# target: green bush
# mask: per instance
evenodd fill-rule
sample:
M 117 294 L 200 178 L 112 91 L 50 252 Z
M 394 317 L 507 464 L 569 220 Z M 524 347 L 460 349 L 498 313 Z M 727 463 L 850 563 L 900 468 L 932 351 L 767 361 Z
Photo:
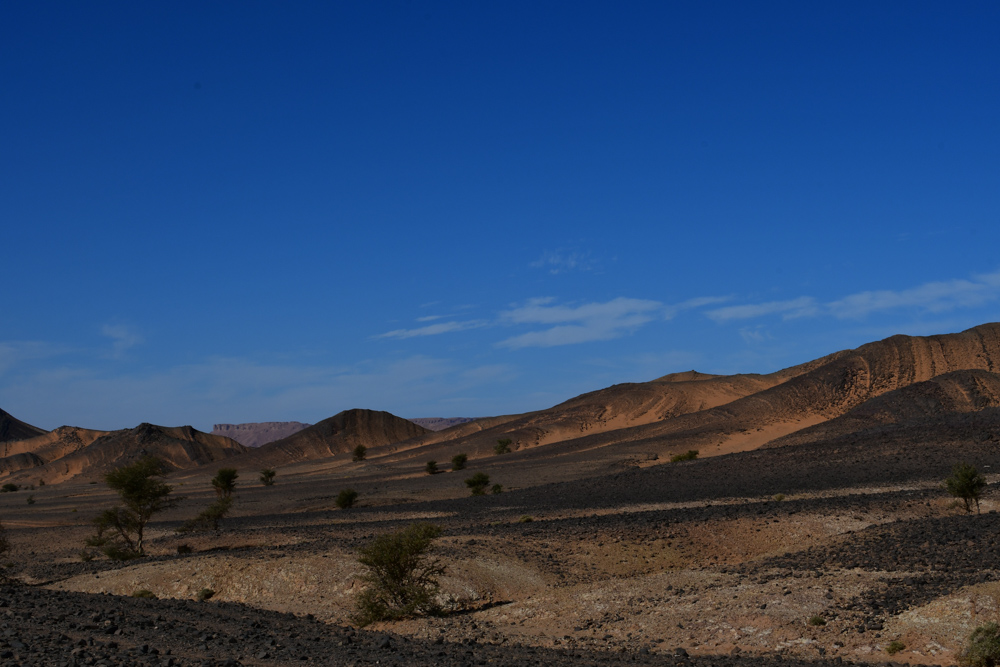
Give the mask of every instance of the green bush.
M 960 463 L 955 465 L 951 476 L 944 481 L 944 488 L 953 496 L 962 500 L 967 513 L 971 513 L 974 502 L 976 510 L 979 514 L 979 502 L 986 485 L 986 480 L 977 470 L 974 466 L 964 463 Z
M 887 645 L 885 650 L 889 655 L 893 655 L 905 649 L 905 644 L 898 640 L 893 640 Z
M 490 485 L 490 479 L 488 475 L 482 472 L 477 472 L 472 477 L 465 480 L 465 484 L 470 488 L 472 495 L 485 495 L 485 489 Z
M 276 475 L 276 471 L 274 469 L 266 468 L 261 470 L 259 479 L 264 486 L 270 486 L 274 485 L 274 479 Z
M 20 487 L 18 485 L 11 483 L 6 483 L 0 488 L 0 492 L 8 493 L 9 492 L 14 492 L 18 491 Z
M 503 492 L 503 485 L 498 483 L 493 485 L 491 490 L 493 494 L 499 494 Z
M 115 560 L 126 560 L 144 555 L 144 528 L 155 514 L 175 505 L 179 499 L 168 497 L 173 489 L 160 480 L 164 473 L 163 463 L 155 458 L 146 456 L 132 464 L 120 467 L 107 474 L 105 480 L 108 486 L 119 494 L 123 505 L 107 510 L 93 520 L 97 534 L 87 540 L 87 546 L 100 547 L 107 556 Z
M 966 667 L 994 667 L 1000 663 L 1000 628 L 994 621 L 976 628 L 970 636 L 966 648 L 958 655 L 958 663 Z
M 427 474 L 432 475 L 436 474 L 440 472 L 437 465 L 437 462 L 433 460 L 426 462 L 425 470 Z
M 335 501 L 338 508 L 343 509 L 348 509 L 353 507 L 358 497 L 358 492 L 352 489 L 343 489 L 338 495 Z
M 496 455 L 500 455 L 508 453 L 511 451 L 510 446 L 512 444 L 512 440 L 508 438 L 498 439 L 497 444 L 494 448 L 494 452 Z
M 526 523 L 533 522 L 533 517 L 532 517 L 528 515 L 524 515 L 519 518 L 518 522 L 521 523 Z
M 215 595 L 215 591 L 209 588 L 203 588 L 198 592 L 197 597 L 197 601 L 206 601 L 210 599 Z
M 392 620 L 413 616 L 418 613 L 439 613 L 440 609 L 434 598 L 439 589 L 438 577 L 445 572 L 442 564 L 426 555 L 432 543 L 442 532 L 440 527 L 426 523 L 416 523 L 399 532 L 380 536 L 359 551 L 359 562 L 368 569 L 361 577 L 367 587 L 356 597 L 354 613 L 350 619 L 361 627 L 377 621 Z
M 826 625 L 825 619 L 818 615 L 814 615 L 808 619 L 808 624 L 811 626 L 822 626 Z
M 353 449 L 352 456 L 352 461 L 357 462 L 364 461 L 366 457 L 367 448 L 360 444 Z
M 212 530 L 218 532 L 220 529 L 220 524 L 223 518 L 227 515 L 233 504 L 233 498 L 230 496 L 222 496 L 192 519 L 189 520 L 175 530 L 179 533 L 187 533 Z
M 672 462 L 679 462 L 693 460 L 697 459 L 699 454 L 698 450 L 690 450 L 685 453 L 672 456 L 670 460 Z
M 230 498 L 235 489 L 236 484 L 236 480 L 239 476 L 236 468 L 221 468 L 211 482 L 217 494 L 221 498 Z
M 773 500 L 780 502 L 784 500 L 785 499 L 785 495 L 781 493 L 780 493 L 773 495 Z
M 468 457 L 466 454 L 462 453 L 456 455 L 452 457 L 451 462 L 453 471 L 457 471 L 461 470 L 465 468 Z
M 132 598 L 151 599 L 158 599 L 156 595 L 152 591 L 145 589 L 139 589 L 141 590 L 134 591 L 131 595 Z

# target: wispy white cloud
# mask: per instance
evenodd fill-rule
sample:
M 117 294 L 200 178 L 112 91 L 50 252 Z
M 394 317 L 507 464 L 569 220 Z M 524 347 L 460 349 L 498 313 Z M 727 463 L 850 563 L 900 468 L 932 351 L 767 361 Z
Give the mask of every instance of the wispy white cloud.
M 815 300 L 811 297 L 801 297 L 793 300 L 767 302 L 767 303 L 732 306 L 711 310 L 706 313 L 709 318 L 717 322 L 750 319 L 773 314 L 781 314 L 785 320 L 817 314 L 818 310 Z
M 406 339 L 415 337 L 430 336 L 485 327 L 490 323 L 484 320 L 471 320 L 469 321 L 458 321 L 438 323 L 411 329 L 399 329 L 391 331 L 375 336 L 375 338 L 385 338 Z
M 530 332 L 509 338 L 500 342 L 497 346 L 515 349 L 529 347 L 548 347 L 594 341 L 608 340 L 622 336 L 642 325 L 663 317 L 664 305 L 657 301 L 621 297 L 602 303 L 596 302 L 574 306 L 554 305 L 554 299 L 548 297 L 531 299 L 524 304 L 501 313 L 501 321 L 512 324 L 531 324 L 556 325 L 544 330 Z
M 589 251 L 582 251 L 575 249 L 559 249 L 544 252 L 540 258 L 530 263 L 530 267 L 546 269 L 552 275 L 574 271 L 590 271 L 597 265 L 597 261 L 592 258 Z
M 814 297 L 804 296 L 790 300 L 731 306 L 710 310 L 705 314 L 711 319 L 720 323 L 736 320 L 746 320 L 771 315 L 781 315 L 783 319 L 816 316 L 832 316 L 839 319 L 860 319 L 872 314 L 906 308 L 937 314 L 957 309 L 978 307 L 1000 299 L 1000 271 L 974 276 L 969 279 L 958 279 L 925 283 L 915 287 L 901 290 L 883 290 L 858 292 L 826 303 L 819 303 Z
M 69 348 L 58 344 L 39 341 L 0 341 L 0 376 L 20 365 L 31 362 L 60 356 L 69 352 Z
M 666 306 L 664 312 L 666 319 L 671 319 L 683 311 L 703 308 L 707 306 L 720 304 L 730 301 L 734 297 L 728 296 L 723 297 L 703 297 L 693 298 L 679 303 Z
M 1000 271 L 995 273 L 976 276 L 969 280 L 961 279 L 946 281 L 925 283 L 912 289 L 868 291 L 853 294 L 827 304 L 827 308 L 833 316 L 844 319 L 864 317 L 874 312 L 910 307 L 933 313 L 940 313 L 959 308 L 976 307 L 997 299 L 1000 295 Z
M 137 333 L 129 327 L 121 324 L 105 324 L 101 330 L 103 335 L 113 340 L 113 356 L 118 357 L 122 356 L 127 350 L 143 342 L 143 338 Z

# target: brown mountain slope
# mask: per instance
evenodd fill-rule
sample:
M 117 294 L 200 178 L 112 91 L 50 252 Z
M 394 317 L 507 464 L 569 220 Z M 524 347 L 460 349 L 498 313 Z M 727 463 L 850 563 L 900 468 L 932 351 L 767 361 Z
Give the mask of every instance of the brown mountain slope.
M 990 371 L 1000 367 L 1000 324 L 990 323 L 960 333 L 923 337 L 895 336 L 827 357 L 812 369 L 783 383 L 725 405 L 643 426 L 624 429 L 578 440 L 574 446 L 581 448 L 616 446 L 623 451 L 664 454 L 696 449 L 707 455 L 754 449 L 772 440 L 842 415 L 865 402 L 888 392 L 956 370 L 975 369 Z
M 414 449 L 413 455 L 421 454 L 429 447 L 433 453 L 442 444 L 471 453 L 491 451 L 499 439 L 512 439 L 515 449 L 572 441 L 588 435 L 617 433 L 623 429 L 652 424 L 719 406 L 781 384 L 810 371 L 843 353 L 836 354 L 767 375 L 750 374 L 725 376 L 704 374 L 694 371 L 670 374 L 649 382 L 620 384 L 578 396 L 545 410 L 518 415 L 484 418 L 427 435 L 417 440 L 400 443 L 398 450 Z
M 96 476 L 146 455 L 154 456 L 165 462 L 170 469 L 186 469 L 229 458 L 248 451 L 245 447 L 228 438 L 210 435 L 196 430 L 189 426 L 175 427 L 163 427 L 150 424 L 142 424 L 135 428 L 101 434 L 88 444 L 47 462 L 36 452 L 27 452 L 9 457 L 8 467 L 12 467 L 28 459 L 43 463 L 29 469 L 8 472 L 18 478 L 42 479 L 47 483 L 61 482 L 79 476 Z M 38 448 L 43 454 L 54 449 L 55 444 Z M 5 474 L 0 466 L 0 475 Z
M 615 386 L 581 396 L 544 411 L 514 417 L 475 433 L 452 433 L 452 429 L 399 445 L 400 455 L 440 457 L 445 449 L 466 452 L 471 456 L 488 456 L 499 438 L 508 437 L 515 441 L 515 450 L 541 446 L 552 456 L 613 447 L 603 456 L 666 455 L 697 448 L 703 456 L 755 449 L 770 441 L 839 416 L 879 395 L 956 370 L 1000 368 L 1000 323 L 982 325 L 961 333 L 924 337 L 895 336 L 766 376 L 750 375 L 703 377 L 680 374 L 666 377 L 669 381 Z
M 31 438 L 46 433 L 46 430 L 30 425 L 15 418 L 7 412 L 0 410 L 0 443 L 15 441 Z
M 391 444 L 417 437 L 429 432 L 421 426 L 387 412 L 358 409 L 350 409 L 342 412 L 285 438 L 260 447 L 240 459 L 240 465 L 261 465 L 276 466 L 301 461 L 325 458 L 352 451 L 359 444 L 368 448 Z
M 83 429 L 77 427 L 63 426 L 50 432 L 25 440 L 0 444 L 0 475 L 5 471 L 4 459 L 23 454 L 29 454 L 45 463 L 61 458 L 84 448 L 93 443 L 96 439 L 110 432 Z
M 230 438 L 247 447 L 255 448 L 263 445 L 289 436 L 311 426 L 307 423 L 293 422 L 261 422 L 257 423 L 229 424 L 215 424 L 211 434 Z
M 961 370 L 948 373 L 883 394 L 865 402 L 841 416 L 768 443 L 767 447 L 798 445 L 847 436 L 889 425 L 939 424 L 964 421 L 957 415 L 980 411 L 986 408 L 1000 408 L 1000 375 L 985 370 Z

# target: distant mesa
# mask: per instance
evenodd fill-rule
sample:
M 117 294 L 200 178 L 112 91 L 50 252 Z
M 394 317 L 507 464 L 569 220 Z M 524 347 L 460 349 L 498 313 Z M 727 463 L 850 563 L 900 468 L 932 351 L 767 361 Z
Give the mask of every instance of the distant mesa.
M 28 424 L 17 419 L 5 411 L 0 410 L 0 443 L 16 441 L 31 438 L 46 433 L 45 430 Z
M 247 447 L 256 448 L 268 443 L 285 438 L 311 426 L 311 424 L 293 421 L 289 422 L 267 422 L 232 424 L 215 424 L 211 434 L 230 438 Z
M 135 428 L 109 432 L 87 430 L 74 427 L 62 427 L 50 433 L 10 444 L 5 451 L 7 455 L 0 459 L 0 478 L 14 475 L 27 479 L 39 479 L 49 483 L 61 482 L 75 477 L 99 475 L 148 455 L 161 459 L 169 469 L 187 469 L 233 457 L 249 450 L 235 441 L 225 437 L 203 433 L 189 426 L 165 427 L 144 423 Z
M 360 409 L 350 409 L 342 412 L 283 439 L 267 444 L 252 451 L 249 457 L 266 465 L 281 465 L 293 462 L 326 458 L 352 451 L 358 444 L 370 448 L 393 444 L 427 434 L 428 430 L 410 421 L 385 412 Z
M 441 431 L 456 425 L 468 423 L 476 420 L 476 418 L 452 417 L 454 418 L 419 418 L 411 419 L 412 422 L 422 427 L 431 431 Z

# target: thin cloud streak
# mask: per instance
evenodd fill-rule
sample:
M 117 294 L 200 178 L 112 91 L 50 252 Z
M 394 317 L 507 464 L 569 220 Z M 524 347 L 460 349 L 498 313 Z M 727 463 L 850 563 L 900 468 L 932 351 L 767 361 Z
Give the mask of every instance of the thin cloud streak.
M 377 335 L 375 338 L 380 339 L 388 338 L 401 339 L 436 335 L 484 327 L 489 325 L 489 322 L 482 320 L 472 320 L 461 322 L 448 322 L 429 325 L 412 329 L 400 329 Z
M 497 344 L 498 347 L 517 349 L 528 347 L 547 347 L 613 339 L 622 336 L 644 324 L 663 317 L 664 304 L 656 301 L 620 297 L 604 303 L 589 303 L 574 307 L 551 305 L 554 299 L 546 297 L 530 299 L 525 305 L 501 312 L 501 320 L 513 324 L 536 324 L 557 325 L 545 330 L 530 332 L 509 338 Z
M 1000 298 L 1000 271 L 976 276 L 971 279 L 960 279 L 924 283 L 916 287 L 902 290 L 882 290 L 858 292 L 824 304 L 818 304 L 814 297 L 804 296 L 790 300 L 724 307 L 708 311 L 705 315 L 719 324 L 735 320 L 745 320 L 779 314 L 786 320 L 802 317 L 829 316 L 839 319 L 861 319 L 871 314 L 903 308 L 912 308 L 936 314 L 962 308 L 970 308 L 984 305 Z

